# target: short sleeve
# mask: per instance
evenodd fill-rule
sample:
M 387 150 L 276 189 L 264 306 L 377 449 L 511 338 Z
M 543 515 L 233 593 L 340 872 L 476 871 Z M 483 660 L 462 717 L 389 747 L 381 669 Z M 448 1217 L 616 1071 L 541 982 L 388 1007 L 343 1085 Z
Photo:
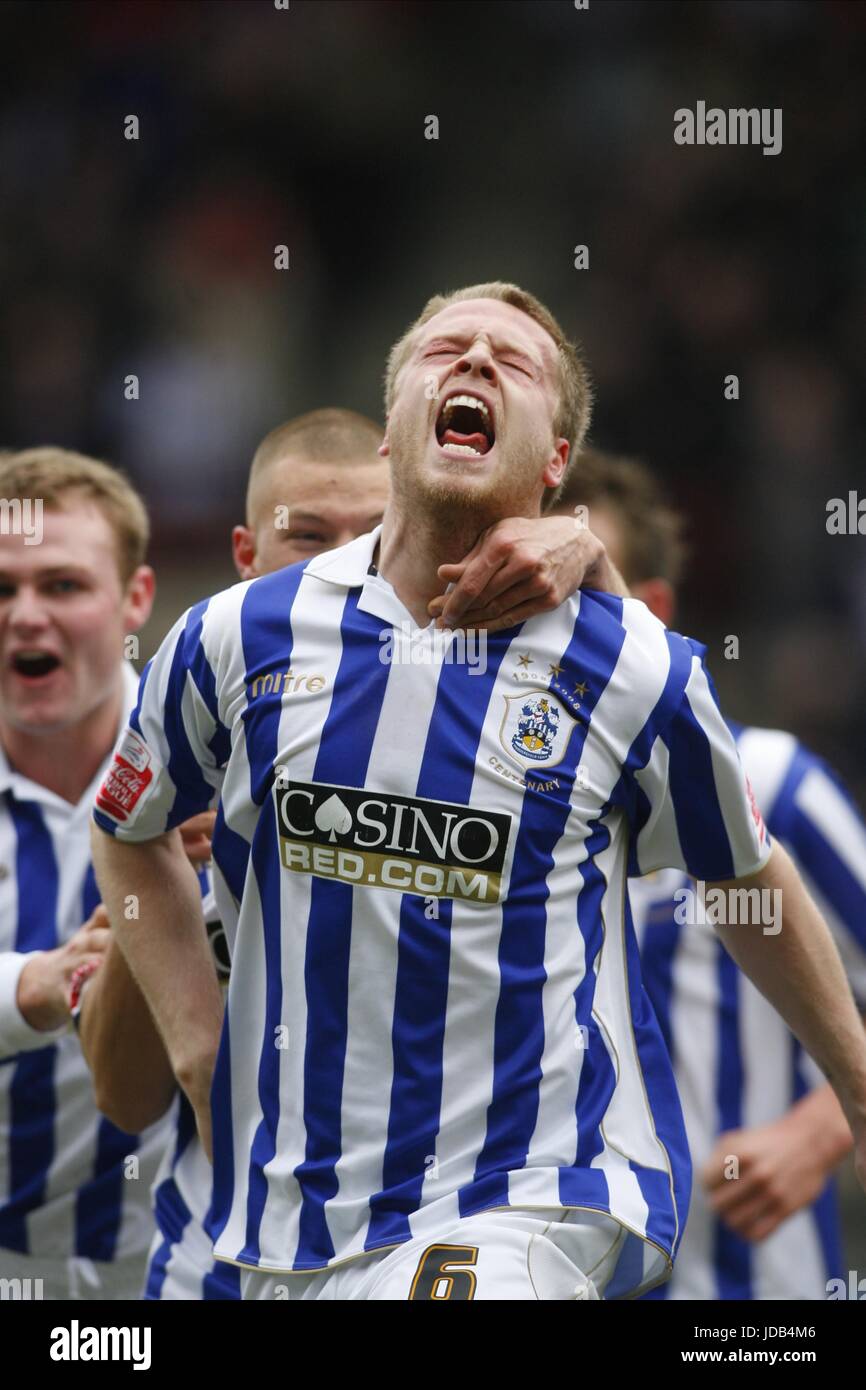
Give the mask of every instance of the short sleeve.
M 203 645 L 202 634 L 207 602 L 188 610 L 172 629 L 141 676 L 137 703 L 120 737 L 97 796 L 93 816 L 100 828 L 121 840 L 133 842 L 153 839 L 213 805 L 219 793 L 230 748 L 230 736 L 219 717 L 215 678 Z
M 675 665 L 683 669 L 686 679 L 672 714 L 654 737 L 647 762 L 634 771 L 632 872 L 643 874 L 663 868 L 676 868 L 705 881 L 740 878 L 758 871 L 770 857 L 770 841 L 733 738 L 720 711 L 714 687 L 703 660 L 704 647 L 677 634 L 668 634 Z

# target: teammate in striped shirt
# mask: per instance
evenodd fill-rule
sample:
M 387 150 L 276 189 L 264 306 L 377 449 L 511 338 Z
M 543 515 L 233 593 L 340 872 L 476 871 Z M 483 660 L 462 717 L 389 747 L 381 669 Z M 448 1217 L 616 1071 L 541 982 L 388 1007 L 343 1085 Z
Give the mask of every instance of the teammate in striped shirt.
M 591 592 L 489 638 L 481 665 L 458 659 L 426 621 L 443 560 L 460 560 L 483 529 L 510 515 L 537 517 L 545 491 L 558 486 L 587 425 L 588 392 L 581 362 L 546 309 L 520 289 L 492 284 L 433 301 L 392 352 L 388 377 L 390 498 L 383 526 L 330 554 L 224 592 L 183 615 L 144 676 L 140 700 L 96 803 L 94 842 L 105 900 L 209 1147 L 213 1080 L 215 1254 L 244 1266 L 244 1298 L 596 1298 L 635 1294 L 666 1276 L 687 1205 L 689 1171 L 681 1116 L 660 1031 L 643 993 L 625 889 L 630 839 L 642 871 L 672 864 L 709 880 L 741 879 L 784 894 L 783 932 L 724 931 L 739 958 L 832 1072 L 858 1136 L 858 1161 L 865 1172 L 866 1044 L 833 944 L 783 851 L 769 845 L 695 643 L 665 631 L 640 603 Z M 171 828 L 221 795 L 213 844 L 217 898 L 233 944 L 226 1022 L 199 923 L 196 888 Z M 122 919 L 123 893 L 137 892 L 147 930 Z M 387 656 L 398 628 L 415 644 L 411 661 Z M 133 801 L 119 794 L 131 767 L 139 774 Z M 807 993 L 797 982 L 807 969 L 818 978 Z
M 851 1146 L 851 1132 L 831 1087 L 770 1005 L 734 965 L 706 920 L 689 920 L 690 882 L 674 870 L 632 881 L 630 892 L 645 981 L 672 1054 L 696 1174 L 687 1226 L 672 1280 L 650 1296 L 683 1299 L 825 1299 L 829 1280 L 841 1274 L 842 1258 L 832 1174 Z M 833 933 L 859 1008 L 866 1009 L 866 825 L 844 786 L 826 764 L 786 731 L 730 725 L 771 834 L 787 848 Z M 559 505 L 564 512 L 582 504 L 634 593 L 666 624 L 673 620 L 681 550 L 677 520 L 643 465 L 591 451 Z M 738 1179 L 729 1179 L 732 1155 L 738 1159 Z
M 100 960 L 108 934 L 95 912 L 99 899 L 90 859 L 89 822 L 93 800 L 117 736 L 135 702 L 138 679 L 123 659 L 125 635 L 137 631 L 149 615 L 154 587 L 152 571 L 143 563 L 149 526 L 142 502 L 128 484 L 108 466 L 63 450 L 44 447 L 0 458 L 0 495 L 41 510 L 42 535 L 5 533 L 0 538 L 0 1278 L 34 1282 L 8 1286 L 46 1298 L 101 1299 L 137 1296 L 152 1229 L 148 1191 L 166 1140 L 166 1122 L 139 1137 L 116 1129 L 96 1109 L 89 1073 L 70 1023 L 68 991 L 74 969 Z
M 315 410 L 272 431 L 257 449 L 247 490 L 247 523 L 233 528 L 234 563 L 242 580 L 269 573 L 350 541 L 380 523 L 388 495 L 388 466 L 378 454 L 382 427 L 349 410 Z M 150 1014 L 115 942 L 109 944 L 98 977 L 87 986 L 80 1012 L 80 1038 L 95 1077 L 100 1104 L 109 1117 L 133 1126 L 150 1124 L 165 1112 L 175 1092 L 176 1082 Z M 215 1260 L 206 1227 L 211 1195 L 211 1169 L 199 1142 L 189 1103 L 182 1096 L 176 1129 L 156 1180 L 154 1201 L 157 1230 L 151 1250 L 144 1297 L 149 1300 L 227 1300 L 240 1297 L 238 1268 Z M 448 612 L 460 613 L 461 601 L 474 603 L 490 581 L 490 601 L 513 606 L 526 601 L 527 585 L 540 612 L 550 601 L 551 588 L 562 597 L 576 589 L 587 574 L 599 588 L 616 583 L 591 532 L 560 527 L 550 518 L 523 525 L 515 518 L 484 539 L 454 572 Z M 228 949 L 210 896 L 203 905 L 220 978 L 225 988 L 229 974 Z
M 388 469 L 378 454 L 382 428 L 354 412 L 334 409 L 310 412 L 272 431 L 261 443 L 252 464 L 247 494 L 246 524 L 234 527 L 232 545 L 235 568 L 245 580 L 304 560 L 366 532 L 381 519 L 388 493 Z M 81 1005 L 80 1032 L 104 1111 L 129 1123 L 150 1123 L 167 1111 L 177 1088 L 173 1072 L 150 1013 L 115 942 L 111 942 L 98 977 L 88 986 Z M 205 1230 L 212 1192 L 212 1169 L 197 1136 L 193 1111 L 182 1095 L 176 1125 L 154 1185 L 155 1232 L 144 1287 L 144 1299 L 225 1301 L 240 1298 L 239 1269 L 213 1259 L 213 1242 Z M 212 948 L 222 988 L 227 985 L 230 965 L 223 930 L 210 895 L 203 904 Z

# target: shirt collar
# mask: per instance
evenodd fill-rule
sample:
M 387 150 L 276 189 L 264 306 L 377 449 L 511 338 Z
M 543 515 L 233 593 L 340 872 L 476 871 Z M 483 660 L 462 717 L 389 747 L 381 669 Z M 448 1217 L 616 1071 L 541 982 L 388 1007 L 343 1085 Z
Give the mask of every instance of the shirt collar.
M 11 768 L 4 748 L 0 745 L 0 795 L 11 789 L 18 799 L 50 803 L 64 808 L 71 814 L 77 809 L 49 790 Z M 122 679 L 123 685 L 121 718 L 115 741 L 119 736 L 136 704 L 140 679 L 131 663 L 125 660 L 122 669 Z M 79 803 L 91 803 L 104 774 L 105 767 L 113 751 L 113 744 L 112 749 Z
M 349 588 L 364 586 L 382 529 L 381 522 L 371 532 L 357 537 L 347 544 L 334 550 L 322 553 L 307 564 L 304 573 L 325 581 Z

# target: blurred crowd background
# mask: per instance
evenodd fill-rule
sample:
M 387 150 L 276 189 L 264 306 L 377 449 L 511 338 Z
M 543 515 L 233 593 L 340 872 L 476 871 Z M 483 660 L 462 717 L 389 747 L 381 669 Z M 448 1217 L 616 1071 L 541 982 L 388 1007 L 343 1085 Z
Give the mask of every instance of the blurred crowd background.
M 259 438 L 277 423 L 316 406 L 338 404 L 381 418 L 381 376 L 387 349 L 432 293 L 482 279 L 513 279 L 537 293 L 585 345 L 597 388 L 593 443 L 648 460 L 685 514 L 690 556 L 678 626 L 705 641 L 726 709 L 740 719 L 790 727 L 834 763 L 866 804 L 866 536 L 827 534 L 827 501 L 857 488 L 865 499 L 866 171 L 864 148 L 866 5 L 855 0 L 592 0 L 584 12 L 568 0 L 449 4 L 364 0 L 292 0 L 288 11 L 267 0 L 118 0 L 24 3 L 0 3 L 4 79 L 0 99 L 0 448 L 53 442 L 99 455 L 128 469 L 151 505 L 162 599 L 143 642 L 148 656 L 182 606 L 231 581 L 228 527 L 241 518 L 246 471 Z M 675 109 L 706 106 L 783 108 L 783 152 L 770 158 L 757 147 L 682 147 L 673 142 Z M 739 660 L 723 659 L 726 635 L 740 637 Z M 289 246 L 290 269 L 274 269 L 275 245 Z M 738 375 L 740 400 L 725 400 L 724 377 Z M 576 245 L 589 246 L 589 270 L 574 269 Z M 126 116 L 139 117 L 139 140 L 124 139 Z M 139 377 L 140 399 L 125 399 L 124 379 Z M 439 118 L 439 140 L 424 138 L 428 115 Z

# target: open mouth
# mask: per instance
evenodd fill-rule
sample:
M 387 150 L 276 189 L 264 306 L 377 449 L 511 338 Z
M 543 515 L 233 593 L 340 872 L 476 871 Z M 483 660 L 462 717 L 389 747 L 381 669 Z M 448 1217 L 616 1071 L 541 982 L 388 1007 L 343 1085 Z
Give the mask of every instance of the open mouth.
M 38 651 L 19 651 L 12 657 L 11 664 L 14 671 L 21 676 L 30 679 L 39 679 L 49 675 L 60 667 L 61 663 L 58 657 L 50 653 Z
M 440 445 L 452 452 L 462 453 L 468 456 L 484 456 L 496 442 L 492 415 L 486 404 L 472 394 L 462 393 L 449 396 L 442 405 L 436 424 L 436 436 Z

